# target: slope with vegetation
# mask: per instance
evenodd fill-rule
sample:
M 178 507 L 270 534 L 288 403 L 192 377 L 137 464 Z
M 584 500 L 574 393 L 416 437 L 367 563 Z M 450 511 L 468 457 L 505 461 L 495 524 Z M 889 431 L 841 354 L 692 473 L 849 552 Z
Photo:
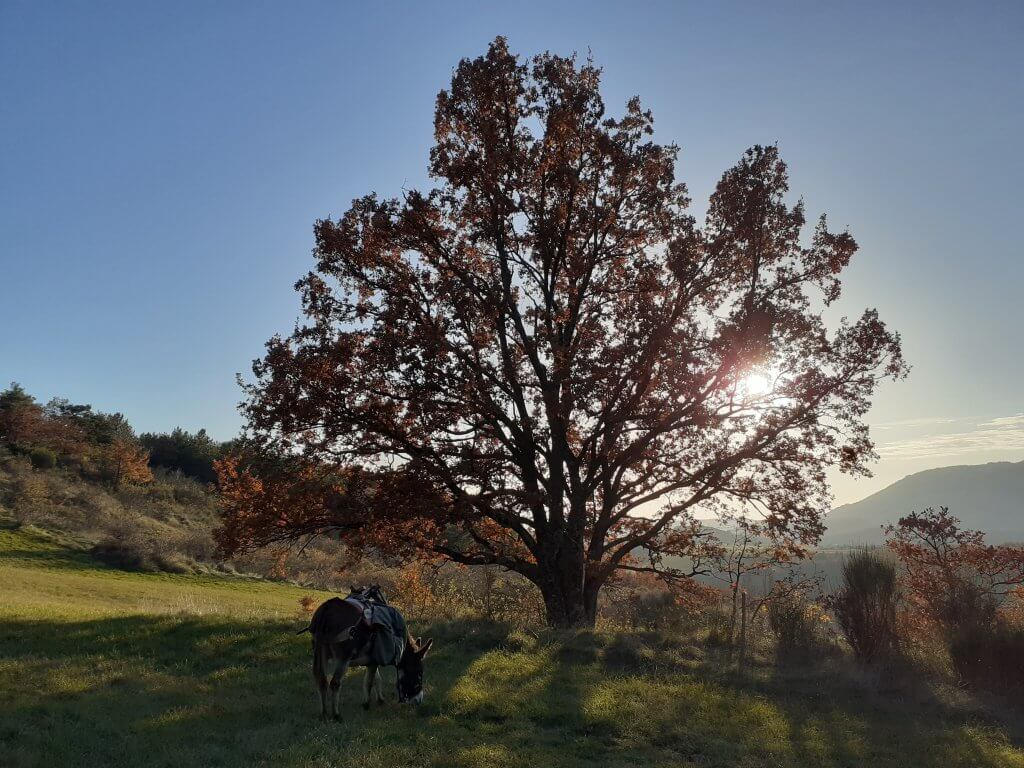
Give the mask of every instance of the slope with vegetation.
M 214 465 L 233 445 L 212 440 L 203 429 L 193 434 L 179 428 L 167 433 L 144 433 L 138 436 L 123 415 L 98 412 L 91 407 L 56 398 L 43 406 L 16 383 L 0 393 L 0 514 L 58 537 L 65 544 L 123 570 L 179 573 L 242 572 L 325 588 L 342 588 L 351 580 L 374 580 L 393 586 L 401 580 L 415 594 L 421 571 L 390 567 L 373 558 L 354 566 L 340 543 L 325 536 L 296 548 L 287 544 L 261 549 L 225 559 L 216 550 L 215 532 L 221 521 Z M 479 602 L 486 615 L 521 613 L 522 583 L 510 584 L 492 569 L 472 576 L 450 569 L 445 574 L 449 595 L 458 590 L 465 598 Z M 131 467 L 113 460 L 117 456 L 132 456 Z
M 136 435 L 128 421 L 119 413 L 109 414 L 60 398 L 41 405 L 18 385 L 14 384 L 0 394 L 0 509 L 6 509 L 17 521 L 51 531 L 113 564 L 140 570 L 186 571 L 211 567 L 215 556 L 211 532 L 217 522 L 217 502 L 211 487 L 202 479 L 203 459 L 207 472 L 212 471 L 212 459 L 220 447 L 205 437 L 176 430 L 168 435 Z M 158 452 L 149 450 L 148 444 L 162 449 Z

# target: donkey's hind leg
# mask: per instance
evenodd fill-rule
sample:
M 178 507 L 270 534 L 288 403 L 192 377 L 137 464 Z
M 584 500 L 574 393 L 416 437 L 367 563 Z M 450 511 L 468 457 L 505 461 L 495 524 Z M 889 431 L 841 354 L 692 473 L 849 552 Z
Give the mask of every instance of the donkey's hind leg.
M 333 675 L 330 681 L 331 696 L 332 716 L 334 720 L 338 721 L 342 720 L 340 708 L 340 686 L 349 666 L 348 660 L 338 662 Z
M 328 717 L 328 681 L 325 667 L 326 665 L 326 653 L 322 643 L 315 640 L 313 646 L 312 674 L 319 693 L 321 706 L 321 720 L 327 721 Z

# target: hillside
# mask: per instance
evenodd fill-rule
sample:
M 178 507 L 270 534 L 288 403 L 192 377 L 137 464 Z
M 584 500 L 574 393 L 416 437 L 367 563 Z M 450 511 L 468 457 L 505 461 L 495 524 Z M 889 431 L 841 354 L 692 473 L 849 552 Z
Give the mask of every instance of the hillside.
M 943 467 L 913 474 L 858 502 L 837 507 L 826 518 L 828 529 L 823 543 L 831 545 L 876 544 L 882 541 L 881 525 L 895 521 L 912 511 L 931 506 L 946 505 L 967 527 L 984 531 L 991 543 L 1024 540 L 1024 463 L 998 462 L 979 465 Z
M 412 622 L 413 632 L 433 635 L 436 649 L 427 664 L 427 700 L 419 709 L 389 702 L 367 713 L 359 707 L 359 670 L 343 681 L 342 699 L 349 708 L 344 723 L 319 723 L 308 668 L 309 640 L 293 633 L 305 618 L 298 599 L 309 592 L 292 586 L 211 575 L 125 573 L 105 567 L 39 533 L 0 522 L 0 691 L 0 764 L 14 768 L 45 765 L 76 766 L 354 766 L 833 766 L 846 765 L 1023 768 L 1024 753 L 1014 742 L 1021 737 L 979 709 L 937 699 L 934 693 L 897 697 L 827 667 L 789 672 L 757 659 L 743 675 L 730 670 L 712 647 L 688 637 L 637 633 L 521 631 L 488 622 Z
M 340 558 L 338 543 L 323 539 L 283 560 L 280 551 L 269 548 L 225 561 L 216 556 L 213 532 L 219 520 L 216 494 L 211 486 L 179 473 L 155 467 L 152 480 L 143 485 L 126 485 L 118 490 L 67 467 L 35 468 L 27 457 L 11 454 L 0 440 L 0 515 L 55 535 L 57 539 L 82 552 L 90 551 L 107 563 L 127 570 L 176 573 L 240 572 L 324 587 L 339 587 L 351 574 L 340 574 L 337 569 Z
M 214 566 L 214 546 L 212 531 L 217 521 L 216 497 L 202 484 L 177 474 L 159 472 L 148 484 L 115 489 L 102 482 L 82 477 L 77 471 L 59 467 L 36 469 L 25 457 L 10 454 L 0 442 L 0 514 L 7 514 L 19 522 L 52 532 L 83 549 L 100 548 L 109 561 L 134 570 L 160 570 L 178 572 L 206 569 Z

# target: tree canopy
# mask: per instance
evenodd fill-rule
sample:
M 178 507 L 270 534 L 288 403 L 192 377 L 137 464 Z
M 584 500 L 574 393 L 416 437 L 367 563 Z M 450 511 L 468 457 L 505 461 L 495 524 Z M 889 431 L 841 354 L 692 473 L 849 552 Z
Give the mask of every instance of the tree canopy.
M 143 433 L 138 440 L 150 453 L 150 464 L 155 467 L 161 467 L 187 475 L 203 482 L 214 482 L 217 477 L 212 463 L 224 454 L 228 445 L 213 440 L 203 428 L 192 434 L 178 426 L 169 433 Z

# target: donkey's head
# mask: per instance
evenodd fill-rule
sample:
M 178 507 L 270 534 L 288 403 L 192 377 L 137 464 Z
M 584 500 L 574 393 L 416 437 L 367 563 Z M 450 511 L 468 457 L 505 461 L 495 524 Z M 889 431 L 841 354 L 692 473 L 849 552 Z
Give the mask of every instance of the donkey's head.
M 404 652 L 397 668 L 397 684 L 398 700 L 402 703 L 411 702 L 418 705 L 423 701 L 424 660 L 432 645 L 432 638 L 421 643 L 409 636 Z

